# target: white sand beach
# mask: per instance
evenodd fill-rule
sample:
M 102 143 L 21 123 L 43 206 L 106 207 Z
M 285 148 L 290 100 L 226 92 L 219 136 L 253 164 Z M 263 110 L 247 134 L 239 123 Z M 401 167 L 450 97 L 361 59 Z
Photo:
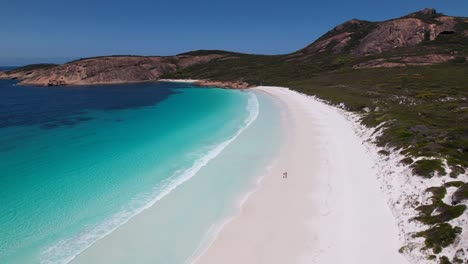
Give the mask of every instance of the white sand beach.
M 238 215 L 225 225 L 213 242 L 194 262 L 204 264 L 237 263 L 299 263 L 340 264 L 367 263 L 392 264 L 407 263 L 404 257 L 397 252 L 401 244 L 398 239 L 398 232 L 396 223 L 387 204 L 374 170 L 374 164 L 360 138 L 354 133 L 352 125 L 339 110 L 315 99 L 284 88 L 272 87 L 258 87 L 257 90 L 267 93 L 284 105 L 287 141 L 281 154 L 270 173 L 263 178 L 257 191 L 251 194 L 243 205 Z M 287 172 L 287 178 L 283 178 L 283 172 Z
M 195 83 L 199 81 L 200 80 L 192 79 L 159 79 L 158 82 L 167 82 L 184 83 Z

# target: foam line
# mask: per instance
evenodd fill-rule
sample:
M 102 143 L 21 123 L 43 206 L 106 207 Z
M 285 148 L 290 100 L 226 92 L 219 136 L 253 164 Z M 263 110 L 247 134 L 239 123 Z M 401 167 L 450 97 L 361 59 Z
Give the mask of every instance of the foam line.
M 246 129 L 256 120 L 259 114 L 259 103 L 255 93 L 249 93 L 247 106 L 248 116 L 244 121 L 242 125 L 235 135 L 210 149 L 206 154 L 194 162 L 192 166 L 185 170 L 177 171 L 170 177 L 164 186 L 155 189 L 151 199 L 142 206 L 134 209 L 121 211 L 108 220 L 89 230 L 85 230 L 80 234 L 72 238 L 60 241 L 44 250 L 41 254 L 41 264 L 50 264 L 54 263 L 61 264 L 69 263 L 81 253 L 98 241 L 107 236 L 134 217 L 152 206 L 179 186 L 186 182 L 196 175 L 200 170 L 216 157 L 242 133 Z

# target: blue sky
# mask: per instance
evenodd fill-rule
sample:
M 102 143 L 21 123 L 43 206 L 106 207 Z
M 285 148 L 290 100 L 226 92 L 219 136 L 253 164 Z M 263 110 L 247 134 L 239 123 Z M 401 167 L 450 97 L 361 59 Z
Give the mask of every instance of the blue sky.
M 45 61 L 60 62 L 76 58 L 100 55 L 123 54 L 154 55 L 170 55 L 197 49 L 220 49 L 250 53 L 271 54 L 290 53 L 305 46 L 336 25 L 353 18 L 357 18 L 375 21 L 398 17 L 428 7 L 434 7 L 440 12 L 451 15 L 468 16 L 468 0 L 443 0 L 411 1 L 405 0 L 381 1 L 357 0 L 313 1 L 291 0 L 280 2 L 272 0 L 268 1 L 242 0 L 231 1 L 199 0 L 186 1 L 182 0 L 163 1 L 135 0 L 130 1 L 48 0 L 0 0 L 0 65 L 15 65 Z

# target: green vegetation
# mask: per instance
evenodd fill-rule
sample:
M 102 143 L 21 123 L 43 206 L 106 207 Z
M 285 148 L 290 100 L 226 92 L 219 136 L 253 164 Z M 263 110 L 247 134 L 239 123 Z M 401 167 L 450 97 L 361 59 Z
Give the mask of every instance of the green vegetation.
M 387 150 L 381 150 L 377 152 L 380 154 L 386 156 L 390 155 L 390 152 Z
M 42 64 L 32 64 L 21 67 L 16 68 L 12 70 L 5 72 L 8 74 L 18 72 L 26 72 L 39 69 L 47 69 L 52 68 L 58 66 L 57 64 L 48 64 L 44 63 Z
M 468 30 L 468 17 L 458 17 L 457 20 L 458 22 L 455 28 L 458 31 Z
M 463 264 L 463 260 L 457 257 L 454 257 L 453 261 L 451 262 L 454 263 L 459 264 Z
M 452 200 L 454 204 L 457 204 L 461 202 L 461 201 L 468 200 L 468 183 L 465 183 L 459 187 L 454 193 L 452 196 Z
M 452 166 L 452 171 L 450 173 L 450 177 L 455 178 L 459 176 L 457 175 L 463 174 L 465 173 L 465 169 L 463 167 L 459 166 Z
M 422 216 L 414 218 L 426 224 L 432 224 L 446 222 L 456 218 L 462 215 L 466 209 L 466 205 L 460 205 L 452 206 L 444 204 L 442 204 L 437 207 L 436 211 L 438 214 L 433 216 L 426 214 Z
M 415 217 L 414 219 L 421 222 L 426 224 L 431 225 L 439 223 L 447 222 L 460 216 L 464 213 L 466 209 L 466 205 L 449 205 L 445 204 L 442 200 L 447 193 L 446 186 L 454 186 L 459 185 L 459 182 L 450 182 L 452 183 L 445 184 L 445 186 L 428 188 L 426 191 L 432 193 L 431 199 L 432 203 L 428 205 L 421 205 L 415 209 L 419 212 L 419 216 Z
M 441 258 L 440 256 L 439 263 L 440 264 L 452 264 L 446 256 L 442 256 Z
M 399 162 L 405 165 L 409 165 L 413 163 L 414 161 L 413 159 L 409 157 L 406 157 L 404 158 Z
M 113 57 L 111 58 L 128 57 L 145 57 L 147 56 L 139 55 L 106 55 L 104 56 L 97 56 L 91 57 L 81 58 L 67 62 L 66 64 L 70 64 L 81 61 L 89 60 L 93 59 L 106 58 Z
M 441 160 L 437 159 L 430 160 L 428 159 L 423 159 L 417 161 L 411 165 L 411 168 L 413 168 L 413 174 L 418 175 L 426 178 L 430 178 L 434 176 L 434 172 L 436 172 L 440 175 L 444 175 L 446 173 Z
M 464 183 L 461 181 L 450 181 L 452 182 L 448 182 L 444 184 L 444 187 L 459 187 L 463 185 Z
M 458 264 L 463 264 L 464 262 L 463 260 L 459 258 L 459 255 L 463 255 L 464 254 L 464 250 L 462 249 L 458 249 L 452 261 L 453 263 Z
M 425 237 L 425 244 L 427 248 L 432 248 L 434 254 L 440 253 L 443 247 L 446 247 L 451 244 L 458 234 L 463 230 L 459 227 L 453 227 L 449 224 L 447 222 L 460 216 L 466 211 L 466 205 L 447 205 L 442 200 L 446 196 L 447 192 L 446 188 L 459 186 L 464 182 L 449 182 L 440 187 L 432 187 L 427 189 L 426 192 L 432 193 L 430 199 L 432 203 L 427 205 L 422 205 L 416 208 L 420 215 L 414 218 L 414 219 L 432 227 L 415 235 L 418 237 Z
M 376 142 L 379 147 L 392 148 L 407 156 L 400 162 L 410 167 L 415 175 L 426 178 L 446 175 L 445 160 L 450 170 L 450 177 L 455 178 L 464 173 L 468 165 L 468 64 L 466 60 L 468 56 L 468 38 L 459 32 L 468 29 L 468 24 L 460 19 L 457 32 L 445 32 L 432 41 L 424 41 L 419 45 L 395 49 L 375 56 L 359 57 L 351 54 L 361 39 L 371 31 L 377 24 L 371 22 L 345 23 L 330 31 L 322 37 L 318 41 L 349 31 L 355 32 L 347 46 L 338 54 L 333 54 L 332 47 L 337 43 L 331 42 L 322 52 L 317 53 L 312 45 L 292 54 L 272 56 L 237 54 L 201 65 L 194 65 L 163 77 L 174 78 L 208 79 L 222 81 L 242 81 L 254 85 L 284 86 L 303 93 L 316 96 L 334 105 L 344 104 L 347 110 L 362 114 L 361 123 L 369 127 L 375 127 L 381 124 L 383 129 Z M 460 181 L 452 181 L 443 186 L 430 188 L 426 191 L 432 193 L 431 204 L 417 207 L 418 216 L 413 219 L 431 226 L 416 235 L 425 238 L 426 247 L 432 249 L 435 255 L 454 241 L 456 237 L 461 231 L 461 227 L 453 227 L 447 222 L 460 216 L 466 212 L 466 206 L 458 203 L 468 197 L 468 185 Z M 424 56 L 429 54 L 453 55 L 454 59 L 446 63 L 430 66 L 388 68 L 354 69 L 353 65 L 378 59 L 399 63 L 409 56 Z M 419 13 L 414 16 L 430 23 L 441 23 L 435 19 L 441 14 L 427 14 Z M 452 197 L 453 205 L 448 205 L 442 201 L 447 193 L 446 188 L 458 188 Z M 388 150 L 380 150 L 378 154 L 389 155 Z M 441 257 L 441 263 L 448 259 Z M 417 156 L 423 158 L 414 161 Z
M 312 63 L 298 64 L 291 61 L 282 60 L 277 56 L 263 56 L 243 55 L 238 58 L 214 61 L 204 65 L 196 65 L 177 72 L 167 77 L 179 78 L 214 79 L 223 81 L 232 80 L 244 81 L 257 85 L 271 85 L 288 87 L 306 94 L 315 95 L 334 104 L 344 103 L 348 110 L 363 113 L 362 123 L 372 127 L 386 121 L 385 130 L 378 140 L 378 145 L 405 149 L 404 155 L 446 158 L 452 169 L 456 166 L 468 167 L 468 68 L 467 64 L 457 65 L 448 63 L 443 65 L 419 67 L 355 70 L 327 64 L 325 57 Z M 437 162 L 420 162 L 414 167 L 424 176 L 428 176 L 427 168 L 444 173 Z M 364 112 L 364 108 L 371 109 L 369 113 Z M 329 65 L 321 68 L 320 63 Z M 328 71 L 320 70 L 329 67 Z
M 461 227 L 453 227 L 447 223 L 440 223 L 442 224 L 437 224 L 433 226 L 429 229 L 425 231 L 415 234 L 416 237 L 421 237 L 425 238 L 425 244 L 426 248 L 434 250 L 433 251 L 435 255 L 441 252 L 442 248 L 446 247 L 453 243 L 457 235 L 461 233 Z
M 217 50 L 194 50 L 196 51 L 192 51 L 179 54 L 177 56 L 183 55 L 198 56 L 203 56 L 216 54 L 217 55 L 236 55 L 241 53 L 229 52 L 231 51 Z
M 426 188 L 426 192 L 431 192 L 432 194 L 431 200 L 434 202 L 437 202 L 443 199 L 447 193 L 447 191 L 445 187 L 441 186 L 442 187 L 431 187 L 427 189 Z

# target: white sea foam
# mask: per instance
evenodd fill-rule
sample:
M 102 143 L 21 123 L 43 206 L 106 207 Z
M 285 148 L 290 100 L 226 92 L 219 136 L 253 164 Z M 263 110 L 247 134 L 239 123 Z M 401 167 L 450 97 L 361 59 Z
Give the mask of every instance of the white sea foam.
M 256 120 L 259 114 L 259 103 L 255 93 L 249 93 L 247 106 L 248 116 L 244 121 L 241 127 L 232 137 L 221 143 L 210 148 L 207 153 L 194 162 L 194 164 L 188 169 L 176 171 L 175 173 L 159 186 L 156 186 L 150 196 L 150 199 L 143 200 L 135 199 L 137 206 L 133 205 L 113 216 L 108 220 L 96 226 L 90 228 L 71 238 L 62 240 L 44 250 L 41 254 L 41 264 L 62 263 L 69 263 L 81 253 L 98 241 L 110 234 L 118 228 L 126 223 L 132 218 L 152 206 L 179 186 L 189 180 L 198 173 L 198 171 L 215 158 L 245 130 Z
M 260 172 L 258 177 L 255 178 L 255 182 L 253 184 L 246 192 L 241 194 L 236 201 L 236 206 L 235 210 L 237 210 L 220 221 L 212 224 L 203 237 L 197 248 L 193 253 L 184 263 L 189 264 L 193 264 L 197 262 L 205 253 L 208 250 L 218 237 L 225 226 L 226 226 L 238 216 L 241 209 L 247 201 L 251 195 L 258 191 L 261 187 L 262 182 L 266 176 L 271 174 L 273 169 L 278 161 L 278 158 L 274 158 L 268 162 L 270 164 L 263 168 L 263 172 Z M 284 107 L 282 102 L 278 100 L 275 100 L 271 102 L 281 108 Z M 285 113 L 281 111 L 282 119 L 286 118 Z M 288 133 L 288 131 L 281 131 L 284 133 Z

